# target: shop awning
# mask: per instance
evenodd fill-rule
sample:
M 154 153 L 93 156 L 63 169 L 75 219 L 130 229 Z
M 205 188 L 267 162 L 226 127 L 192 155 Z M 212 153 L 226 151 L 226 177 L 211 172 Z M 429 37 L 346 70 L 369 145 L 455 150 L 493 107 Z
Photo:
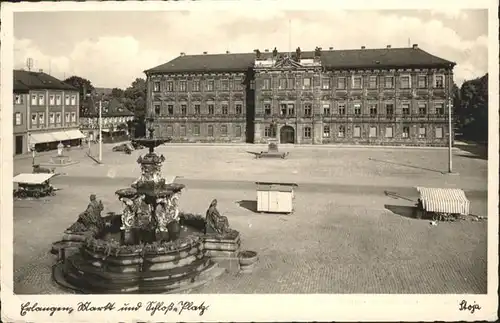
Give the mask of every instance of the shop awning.
M 51 135 L 54 133 L 32 133 L 29 137 L 29 144 L 31 145 L 36 144 L 47 143 L 52 142 L 57 140 Z
M 15 183 L 26 184 L 41 184 L 46 181 L 55 176 L 55 174 L 41 173 L 21 173 L 23 174 L 19 174 L 13 178 L 13 182 Z
M 419 191 L 423 206 L 424 209 L 429 212 L 435 212 L 468 215 L 469 213 L 470 203 L 463 190 L 457 189 L 431 188 L 417 187 L 418 192 Z
M 71 129 L 73 130 L 68 130 L 67 129 L 66 134 L 69 140 L 80 139 L 87 137 L 79 130 L 77 129 Z
M 70 140 L 64 131 L 55 131 L 57 132 L 52 132 L 52 137 L 53 135 L 54 139 L 53 141 L 63 141 Z

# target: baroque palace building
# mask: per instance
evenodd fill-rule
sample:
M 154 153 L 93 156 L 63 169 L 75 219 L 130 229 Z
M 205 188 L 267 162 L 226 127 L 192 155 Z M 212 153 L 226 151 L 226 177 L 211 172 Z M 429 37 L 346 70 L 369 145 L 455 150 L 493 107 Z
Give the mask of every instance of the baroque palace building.
M 181 55 L 174 60 L 146 71 L 148 88 L 147 113 L 154 118 L 157 131 L 162 135 L 171 136 L 174 141 L 199 142 L 239 142 L 262 143 L 277 139 L 280 143 L 313 144 L 337 143 L 385 145 L 444 146 L 448 145 L 448 111 L 453 83 L 453 62 L 434 56 L 414 45 L 408 48 L 396 48 L 339 50 L 317 48 L 313 51 L 303 52 L 298 48 L 294 53 L 280 53 L 276 50 L 241 54 L 223 54 Z

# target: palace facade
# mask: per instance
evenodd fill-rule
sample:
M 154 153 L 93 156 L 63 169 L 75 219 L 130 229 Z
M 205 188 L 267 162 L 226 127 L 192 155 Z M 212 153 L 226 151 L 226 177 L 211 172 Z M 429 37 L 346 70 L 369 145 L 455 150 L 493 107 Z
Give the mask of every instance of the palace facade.
M 188 55 L 182 54 L 174 60 L 146 71 L 148 87 L 147 114 L 155 119 L 155 126 L 160 134 L 172 137 L 174 141 L 198 142 L 239 142 L 262 143 L 277 139 L 281 143 L 310 144 L 342 143 L 351 144 L 433 146 L 446 146 L 448 142 L 448 111 L 455 63 L 436 57 L 413 45 L 409 48 L 396 48 L 345 50 L 323 50 L 319 47 L 310 52 L 302 52 L 299 47 L 294 53 L 280 53 L 276 50 L 242 54 Z

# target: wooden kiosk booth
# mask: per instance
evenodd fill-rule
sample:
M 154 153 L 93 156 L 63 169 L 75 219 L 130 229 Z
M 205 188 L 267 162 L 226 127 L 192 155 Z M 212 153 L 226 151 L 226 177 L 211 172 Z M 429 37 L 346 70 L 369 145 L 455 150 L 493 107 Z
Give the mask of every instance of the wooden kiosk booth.
M 298 185 L 294 183 L 263 182 L 256 182 L 257 188 L 257 212 L 276 213 L 293 213 L 294 190 Z

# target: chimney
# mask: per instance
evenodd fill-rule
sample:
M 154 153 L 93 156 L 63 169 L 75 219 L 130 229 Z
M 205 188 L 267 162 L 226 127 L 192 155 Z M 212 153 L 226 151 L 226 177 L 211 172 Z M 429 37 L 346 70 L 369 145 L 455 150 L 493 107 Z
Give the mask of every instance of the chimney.
M 230 51 L 226 51 L 226 54 L 230 54 Z
M 418 49 L 418 44 L 413 44 L 412 48 L 414 49 Z
M 333 50 L 335 48 L 333 47 L 329 47 L 329 50 Z
M 265 53 L 268 53 L 269 51 L 269 49 L 265 49 Z
M 361 49 L 365 49 L 367 47 L 363 46 L 362 45 Z
M 391 47 L 391 45 L 387 45 L 387 49 L 390 49 Z
M 185 56 L 185 52 L 181 52 L 180 55 L 181 56 Z
M 202 53 L 205 55 L 208 53 L 205 51 Z

